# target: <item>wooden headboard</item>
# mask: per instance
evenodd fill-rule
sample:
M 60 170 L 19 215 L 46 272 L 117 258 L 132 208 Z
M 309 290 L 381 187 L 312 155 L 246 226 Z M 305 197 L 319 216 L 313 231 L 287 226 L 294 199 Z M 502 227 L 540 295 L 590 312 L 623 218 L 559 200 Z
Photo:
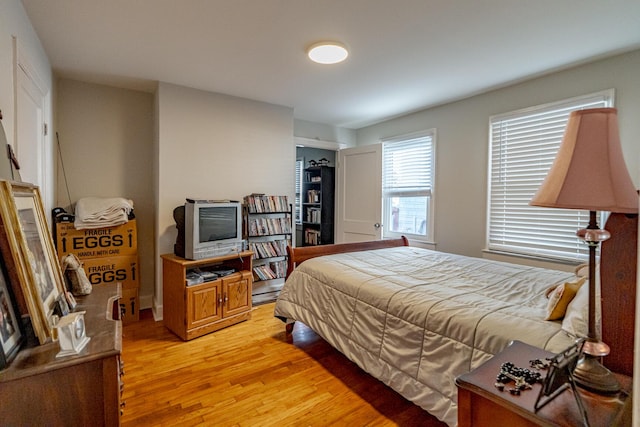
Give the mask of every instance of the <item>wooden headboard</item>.
M 610 348 L 610 354 L 603 359 L 603 364 L 612 371 L 632 376 L 633 372 L 634 336 L 638 255 L 637 249 L 638 225 L 638 215 L 631 215 L 616 213 L 612 213 L 604 227 L 611 235 L 610 239 L 602 243 L 600 262 L 600 269 L 602 308 L 602 339 Z
M 403 246 L 409 246 L 408 240 L 404 235 L 401 238 L 397 239 L 350 243 L 346 243 L 327 245 L 300 247 L 294 248 L 287 246 L 288 261 L 286 277 L 288 278 L 296 266 L 308 259 L 324 255 L 339 253 L 343 253 L 394 247 Z

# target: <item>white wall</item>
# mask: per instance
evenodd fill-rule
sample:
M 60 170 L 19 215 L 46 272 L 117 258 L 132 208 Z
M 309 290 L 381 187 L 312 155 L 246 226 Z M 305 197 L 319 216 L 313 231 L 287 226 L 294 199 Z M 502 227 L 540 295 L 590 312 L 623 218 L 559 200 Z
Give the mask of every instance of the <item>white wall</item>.
M 65 170 L 73 203 L 84 196 L 112 197 L 121 196 L 133 199 L 138 225 L 138 241 L 141 270 L 140 300 L 142 309 L 154 306 L 157 317 L 162 313 L 162 280 L 160 254 L 172 252 L 176 234 L 172 211 L 188 197 L 240 199 L 251 191 L 294 196 L 295 147 L 293 141 L 293 115 L 291 109 L 239 98 L 205 92 L 163 83 L 158 86 L 157 95 L 62 79 L 58 83 L 58 126 Z M 58 206 L 67 207 L 69 203 L 62 168 L 58 169 Z
M 317 140 L 334 142 L 344 144 L 348 146 L 356 146 L 356 131 L 352 129 L 347 129 L 329 125 L 312 122 L 301 120 L 294 120 L 294 136 L 299 137 L 313 139 Z
M 452 103 L 429 109 L 357 130 L 357 145 L 377 143 L 382 138 L 430 128 L 437 128 L 436 191 L 435 237 L 438 250 L 472 256 L 482 256 L 485 245 L 489 116 L 611 88 L 615 89 L 615 105 L 618 109 L 620 132 L 624 155 L 631 176 L 637 187 L 640 167 L 640 73 L 640 50 L 592 63 L 532 80 Z
M 133 200 L 138 232 L 138 251 L 140 271 L 140 306 L 150 308 L 155 287 L 154 230 L 155 207 L 153 188 L 153 123 L 154 99 L 153 94 L 63 79 L 57 81 L 57 125 L 66 180 L 62 165 L 58 164 L 56 205 L 73 212 L 73 206 L 81 197 L 124 197 Z M 71 200 L 67 193 L 67 183 Z
M 157 111 L 158 129 L 156 153 L 157 179 L 155 186 L 157 190 L 157 245 L 156 249 L 157 275 L 154 305 L 156 318 L 161 317 L 162 305 L 161 254 L 172 252 L 177 232 L 172 214 L 175 207 L 184 203 L 186 197 L 241 200 L 244 196 L 254 192 L 289 196 L 292 201 L 295 193 L 295 148 L 293 140 L 293 109 L 246 99 L 196 90 L 160 82 L 157 93 Z

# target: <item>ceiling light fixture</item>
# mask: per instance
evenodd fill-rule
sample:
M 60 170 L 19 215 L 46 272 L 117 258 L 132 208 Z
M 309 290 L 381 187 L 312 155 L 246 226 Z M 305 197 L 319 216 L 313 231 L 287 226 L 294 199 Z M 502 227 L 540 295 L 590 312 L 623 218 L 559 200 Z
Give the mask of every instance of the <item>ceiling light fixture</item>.
M 313 44 L 307 50 L 307 54 L 312 61 L 322 64 L 335 64 L 343 61 L 348 57 L 349 53 L 345 45 L 338 42 L 325 42 L 327 41 Z

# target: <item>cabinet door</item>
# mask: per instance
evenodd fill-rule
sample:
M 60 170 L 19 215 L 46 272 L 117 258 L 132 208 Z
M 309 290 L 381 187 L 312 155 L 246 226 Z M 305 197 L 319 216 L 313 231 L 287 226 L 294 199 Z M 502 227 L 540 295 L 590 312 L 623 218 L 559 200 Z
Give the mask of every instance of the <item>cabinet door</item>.
M 245 312 L 251 309 L 252 280 L 252 276 L 250 272 L 243 272 L 240 274 L 235 274 L 227 278 L 222 278 L 224 293 L 224 311 L 223 316 L 226 317 Z
M 222 311 L 221 307 L 222 297 L 222 280 L 215 280 L 217 281 L 208 282 L 198 285 L 187 287 L 188 308 L 187 313 L 187 329 L 190 329 L 209 324 L 222 318 Z

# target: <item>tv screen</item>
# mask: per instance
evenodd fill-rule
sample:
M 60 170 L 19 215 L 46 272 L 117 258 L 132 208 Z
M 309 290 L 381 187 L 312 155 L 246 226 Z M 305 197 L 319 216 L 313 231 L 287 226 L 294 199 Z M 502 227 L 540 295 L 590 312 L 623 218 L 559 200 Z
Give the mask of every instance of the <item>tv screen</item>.
M 237 220 L 238 216 L 236 207 L 203 207 L 199 209 L 199 239 L 200 243 L 219 240 L 236 238 L 237 228 Z
M 203 259 L 242 251 L 244 247 L 242 232 L 242 204 L 235 201 L 212 201 L 204 200 L 192 201 L 188 199 L 184 206 L 184 223 L 183 232 L 178 231 L 178 239 L 183 235 L 184 246 L 184 259 Z M 176 246 L 176 254 L 180 254 L 182 247 Z M 177 225 L 180 216 L 178 211 Z

